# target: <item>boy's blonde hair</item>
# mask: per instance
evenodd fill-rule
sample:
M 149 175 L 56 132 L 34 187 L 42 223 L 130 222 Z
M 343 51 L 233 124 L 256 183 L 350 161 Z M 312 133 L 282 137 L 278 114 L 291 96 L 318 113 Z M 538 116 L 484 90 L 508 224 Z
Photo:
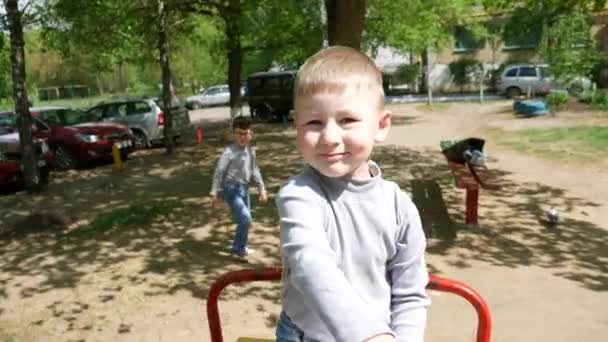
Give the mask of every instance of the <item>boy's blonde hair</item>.
M 298 71 L 294 89 L 294 96 L 296 103 L 299 97 L 312 95 L 325 92 L 337 94 L 342 94 L 348 87 L 355 87 L 356 90 L 376 90 L 378 93 L 380 108 L 384 106 L 384 94 L 382 84 L 382 74 L 375 64 L 372 59 L 359 51 L 349 47 L 341 46 L 333 46 L 323 49 L 307 59 Z

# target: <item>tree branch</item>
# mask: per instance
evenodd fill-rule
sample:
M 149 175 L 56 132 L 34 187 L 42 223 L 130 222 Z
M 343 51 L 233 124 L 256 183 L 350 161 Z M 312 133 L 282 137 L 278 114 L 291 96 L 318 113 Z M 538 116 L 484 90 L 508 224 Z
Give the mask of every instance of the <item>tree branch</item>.
M 167 10 L 176 10 L 190 13 L 206 15 L 210 15 L 211 16 L 219 14 L 223 15 L 228 14 L 238 14 L 238 10 L 234 10 L 233 8 L 226 4 L 221 1 L 203 0 L 168 0 L 167 3 Z

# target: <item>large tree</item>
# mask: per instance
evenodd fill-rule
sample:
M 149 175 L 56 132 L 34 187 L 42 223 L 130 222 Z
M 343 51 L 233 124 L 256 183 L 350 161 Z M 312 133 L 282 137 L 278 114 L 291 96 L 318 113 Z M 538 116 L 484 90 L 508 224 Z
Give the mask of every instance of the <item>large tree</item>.
M 169 53 L 168 11 L 164 0 L 158 0 L 157 4 L 158 6 L 158 45 L 162 84 L 162 97 L 164 105 L 163 130 L 165 147 L 168 154 L 173 153 L 173 128 L 172 107 L 174 95 L 172 86 Z
M 13 98 L 15 105 L 15 111 L 17 118 L 17 124 L 19 132 L 20 147 L 26 191 L 33 192 L 40 190 L 40 179 L 37 166 L 37 155 L 32 137 L 32 118 L 29 109 L 28 99 L 26 86 L 25 61 L 23 29 L 23 20 L 25 9 L 31 4 L 27 3 L 20 9 L 18 0 L 4 0 L 4 3 L 9 30 L 11 43 L 11 55 L 13 91 Z
M 591 23 L 588 15 L 579 11 L 566 14 L 557 17 L 555 22 L 548 30 L 547 35 L 549 39 L 545 41 L 541 48 L 543 55 L 551 70 L 552 74 L 557 80 L 562 81 L 568 84 L 579 76 L 590 76 L 600 57 L 591 34 Z M 582 91 L 580 84 L 572 83 L 570 90 L 574 92 Z

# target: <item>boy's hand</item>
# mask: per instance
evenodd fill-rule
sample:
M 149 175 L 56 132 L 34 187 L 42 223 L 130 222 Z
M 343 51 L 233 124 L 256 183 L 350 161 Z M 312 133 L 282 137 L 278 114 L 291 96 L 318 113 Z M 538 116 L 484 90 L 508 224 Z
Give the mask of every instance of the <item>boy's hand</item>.
M 266 191 L 264 191 L 259 194 L 259 202 L 262 204 L 266 204 L 268 200 L 268 196 Z
M 217 203 L 217 196 L 215 195 L 210 195 L 211 199 L 211 207 L 214 208 L 216 207 Z
M 380 334 L 382 335 L 378 335 L 365 340 L 364 342 L 397 342 L 397 340 L 393 335 L 387 334 Z

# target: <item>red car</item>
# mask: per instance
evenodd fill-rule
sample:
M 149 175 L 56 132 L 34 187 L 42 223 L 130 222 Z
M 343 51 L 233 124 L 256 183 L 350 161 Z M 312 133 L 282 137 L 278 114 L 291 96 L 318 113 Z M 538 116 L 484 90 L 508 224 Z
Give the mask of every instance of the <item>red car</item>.
M 87 161 L 111 158 L 113 145 L 118 143 L 122 159 L 126 160 L 128 156 L 134 149 L 134 138 L 130 129 L 122 124 L 106 122 L 95 122 L 101 119 L 83 111 L 56 106 L 30 108 L 33 118 L 32 132 L 34 137 L 46 140 L 55 156 L 55 166 L 59 169 L 73 169 Z M 0 113 L 0 125 L 7 122 L 12 121 L 12 126 L 16 129 L 14 113 Z
M 0 190 L 12 185 L 23 185 L 23 176 L 21 159 L 21 155 L 19 151 L 19 138 L 18 133 L 2 134 L 6 132 L 0 129 L 0 158 Z M 49 172 L 53 159 L 53 155 L 48 146 L 43 140 L 37 139 L 34 143 L 38 157 L 37 165 L 39 170 L 40 184 L 45 185 L 48 181 Z

